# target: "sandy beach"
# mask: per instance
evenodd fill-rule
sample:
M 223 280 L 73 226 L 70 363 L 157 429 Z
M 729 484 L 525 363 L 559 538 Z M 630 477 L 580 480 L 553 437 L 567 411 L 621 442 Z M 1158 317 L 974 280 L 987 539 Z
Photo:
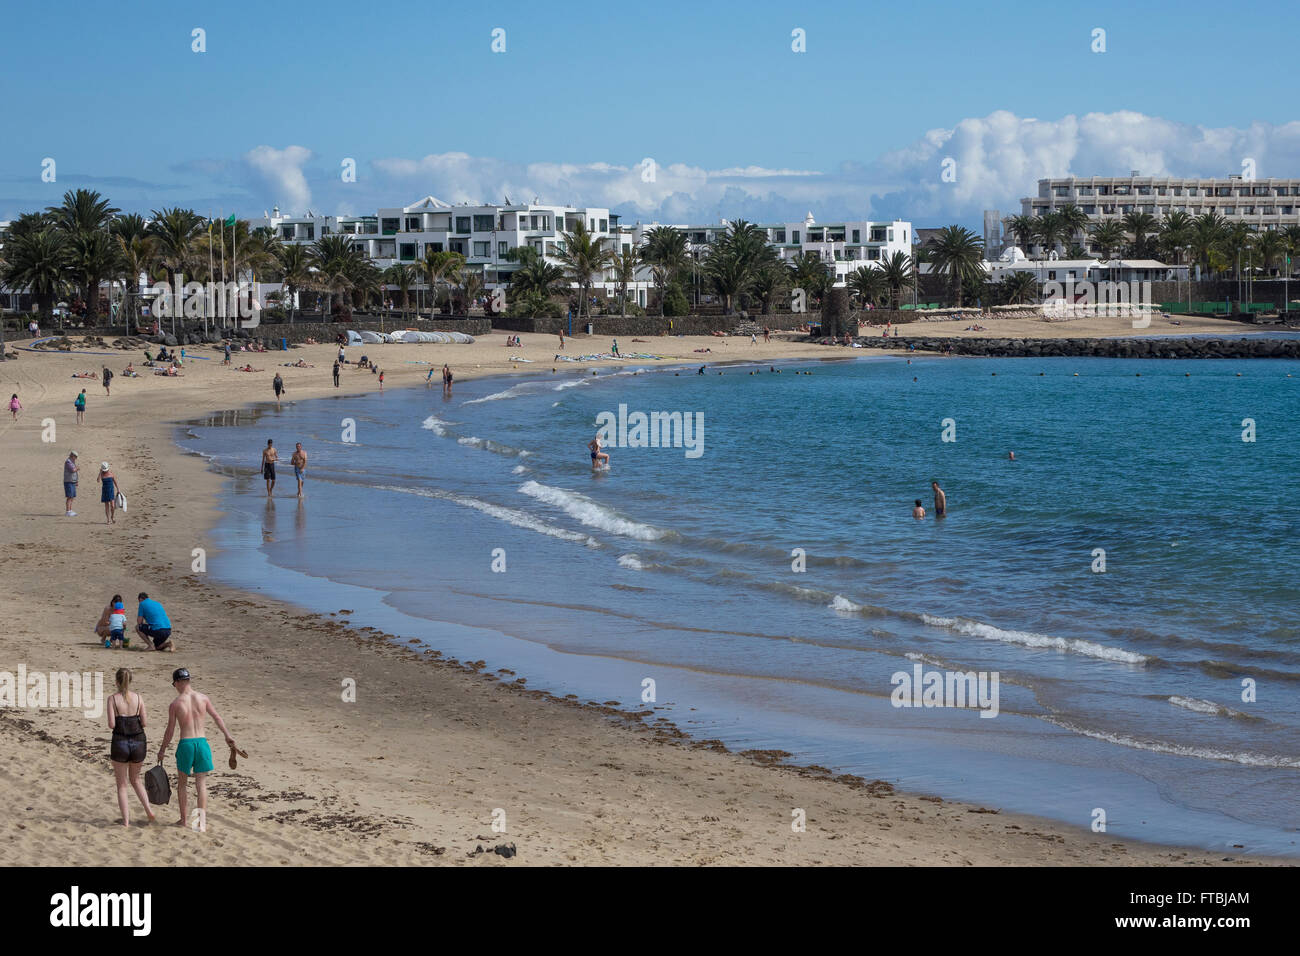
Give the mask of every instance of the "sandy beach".
M 8 506 L 1 515 L 8 627 L 0 637 L 0 672 L 103 671 L 107 695 L 115 667 L 130 666 L 149 707 L 149 767 L 164 731 L 172 668 L 187 666 L 250 756 L 231 772 L 217 728 L 209 728 L 215 761 L 206 834 L 175 827 L 176 799 L 147 827 L 135 803 L 130 831 L 119 825 L 105 723 L 69 709 L 0 709 L 0 797 L 9 808 L 0 827 L 7 863 L 30 865 L 666 865 L 1207 865 L 1280 862 L 1144 844 L 984 807 L 895 792 L 887 765 L 871 780 L 778 766 L 779 756 L 760 752 L 733 754 L 654 720 L 535 691 L 515 678 L 414 651 L 340 612 L 329 617 L 219 586 L 191 568 L 193 549 L 206 547 L 221 477 L 173 445 L 171 423 L 213 411 L 273 402 L 271 376 L 282 373 L 290 402 L 336 393 L 329 374 L 335 345 L 236 356 L 261 372 L 222 367 L 219 351 L 194 348 L 181 378 L 116 376 L 109 398 L 98 381 L 72 379 L 73 372 L 125 367 L 129 354 L 33 353 L 0 364 L 0 385 L 25 406 L 18 420 L 0 423 Z M 550 373 L 557 339 L 524 335 L 524 349 L 505 349 L 503 332 L 469 345 L 387 345 L 348 349 L 351 360 L 366 350 L 385 370 L 385 389 L 423 386 L 428 367 L 450 363 L 458 381 L 510 373 Z M 775 338 L 770 344 L 712 337 L 620 339 L 622 351 L 664 354 L 665 362 L 846 358 L 845 351 Z M 91 630 L 108 597 L 122 593 L 131 617 L 141 589 L 164 602 L 174 625 L 177 653 L 105 650 Z M 1061 323 L 983 318 L 989 334 L 1043 337 L 1121 333 L 1116 319 Z M 102 459 L 112 464 L 131 509 L 106 526 L 93 475 Z M 60 473 L 70 448 L 79 452 L 82 477 L 77 517 L 64 517 Z M 1143 333 L 1244 332 L 1240 323 L 1197 319 L 1163 329 L 1159 318 Z M 339 392 L 377 391 L 377 375 L 348 367 Z M 950 334 L 970 321 L 904 325 L 902 335 Z M 608 338 L 569 339 L 568 354 L 606 351 Z M 83 386 L 89 398 L 85 424 L 77 426 L 71 402 Z M 806 833 L 791 830 L 795 810 L 806 811 Z M 290 469 L 283 467 L 279 494 L 292 495 Z M 354 679 L 356 702 L 344 702 L 341 687 Z M 511 859 L 490 852 L 502 843 L 517 848 Z M 281 368 L 301 358 L 315 368 Z M 43 442 L 51 417 L 57 437 Z M 260 448 L 249 446 L 250 471 Z

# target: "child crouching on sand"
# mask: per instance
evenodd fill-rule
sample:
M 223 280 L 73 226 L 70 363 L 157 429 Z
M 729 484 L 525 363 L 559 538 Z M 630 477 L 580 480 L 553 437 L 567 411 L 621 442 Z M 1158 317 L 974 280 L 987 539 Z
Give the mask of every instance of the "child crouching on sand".
M 114 647 L 125 648 L 129 646 L 129 639 L 125 637 L 126 618 L 124 605 L 120 600 L 113 604 L 112 611 L 109 616 L 109 637 L 105 641 L 105 648 Z

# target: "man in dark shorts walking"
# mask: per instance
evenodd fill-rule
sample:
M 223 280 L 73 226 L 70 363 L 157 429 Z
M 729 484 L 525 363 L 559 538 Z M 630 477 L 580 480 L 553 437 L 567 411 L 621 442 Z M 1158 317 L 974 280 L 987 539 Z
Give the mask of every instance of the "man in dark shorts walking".
M 276 397 L 277 409 L 280 405 L 281 396 L 284 391 L 284 384 L 281 375 L 277 372 L 274 377 L 273 382 L 273 389 Z
M 171 651 L 175 649 L 171 637 L 172 626 L 168 616 L 160 602 L 149 598 L 147 593 L 141 591 L 138 595 L 137 624 L 136 631 L 141 636 L 149 640 L 154 651 Z
M 102 383 L 105 389 L 107 395 L 111 395 L 110 386 L 113 373 L 105 366 L 102 370 Z
M 333 365 L 333 381 L 334 387 L 338 388 L 340 384 L 340 366 L 338 361 L 336 360 Z
M 273 439 L 268 439 L 267 446 L 262 453 L 262 474 L 267 486 L 267 496 L 271 497 L 276 481 L 276 475 L 275 464 L 278 460 L 278 454 L 273 445 Z

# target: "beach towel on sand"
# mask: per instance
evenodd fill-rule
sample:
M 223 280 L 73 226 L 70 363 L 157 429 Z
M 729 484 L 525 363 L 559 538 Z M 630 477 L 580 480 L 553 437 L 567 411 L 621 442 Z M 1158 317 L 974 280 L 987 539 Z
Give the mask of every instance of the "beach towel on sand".
M 151 804 L 158 805 L 167 805 L 170 800 L 171 792 L 169 776 L 161 763 L 158 763 L 145 773 L 145 785 L 148 798 Z

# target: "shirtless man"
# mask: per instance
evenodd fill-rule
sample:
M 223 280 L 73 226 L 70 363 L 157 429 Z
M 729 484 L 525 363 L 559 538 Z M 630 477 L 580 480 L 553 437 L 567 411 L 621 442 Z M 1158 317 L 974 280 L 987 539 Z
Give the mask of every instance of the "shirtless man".
M 926 512 L 920 499 L 916 499 L 912 513 L 912 517 L 919 520 L 925 518 Z
M 296 443 L 295 451 L 291 457 L 291 463 L 293 467 L 298 486 L 298 497 L 303 497 L 303 483 L 305 476 L 305 469 L 307 465 L 307 454 L 303 451 L 301 443 Z
M 273 439 L 268 439 L 267 446 L 262 452 L 261 459 L 262 471 L 267 487 L 267 496 L 271 497 L 276 481 L 275 464 L 278 460 L 278 454 L 273 445 Z
M 190 672 L 183 667 L 173 671 L 172 684 L 178 696 L 170 703 L 168 725 L 158 753 L 159 764 L 163 761 L 174 733 L 179 725 L 180 737 L 176 751 L 180 818 L 178 826 L 188 826 L 188 776 L 195 776 L 200 827 L 204 829 L 207 803 L 206 775 L 213 769 L 212 756 L 205 732 L 206 717 L 211 716 L 224 736 L 227 744 L 232 750 L 236 749 L 235 741 L 228 731 L 223 720 L 208 697 L 192 689 Z
M 602 450 L 601 442 L 599 432 L 597 432 L 593 439 L 587 444 L 591 454 L 592 468 L 594 471 L 602 466 L 607 466 L 609 462 L 610 456 Z
M 946 515 L 946 496 L 936 480 L 932 480 L 932 487 L 934 494 L 934 498 L 935 518 L 941 518 Z

